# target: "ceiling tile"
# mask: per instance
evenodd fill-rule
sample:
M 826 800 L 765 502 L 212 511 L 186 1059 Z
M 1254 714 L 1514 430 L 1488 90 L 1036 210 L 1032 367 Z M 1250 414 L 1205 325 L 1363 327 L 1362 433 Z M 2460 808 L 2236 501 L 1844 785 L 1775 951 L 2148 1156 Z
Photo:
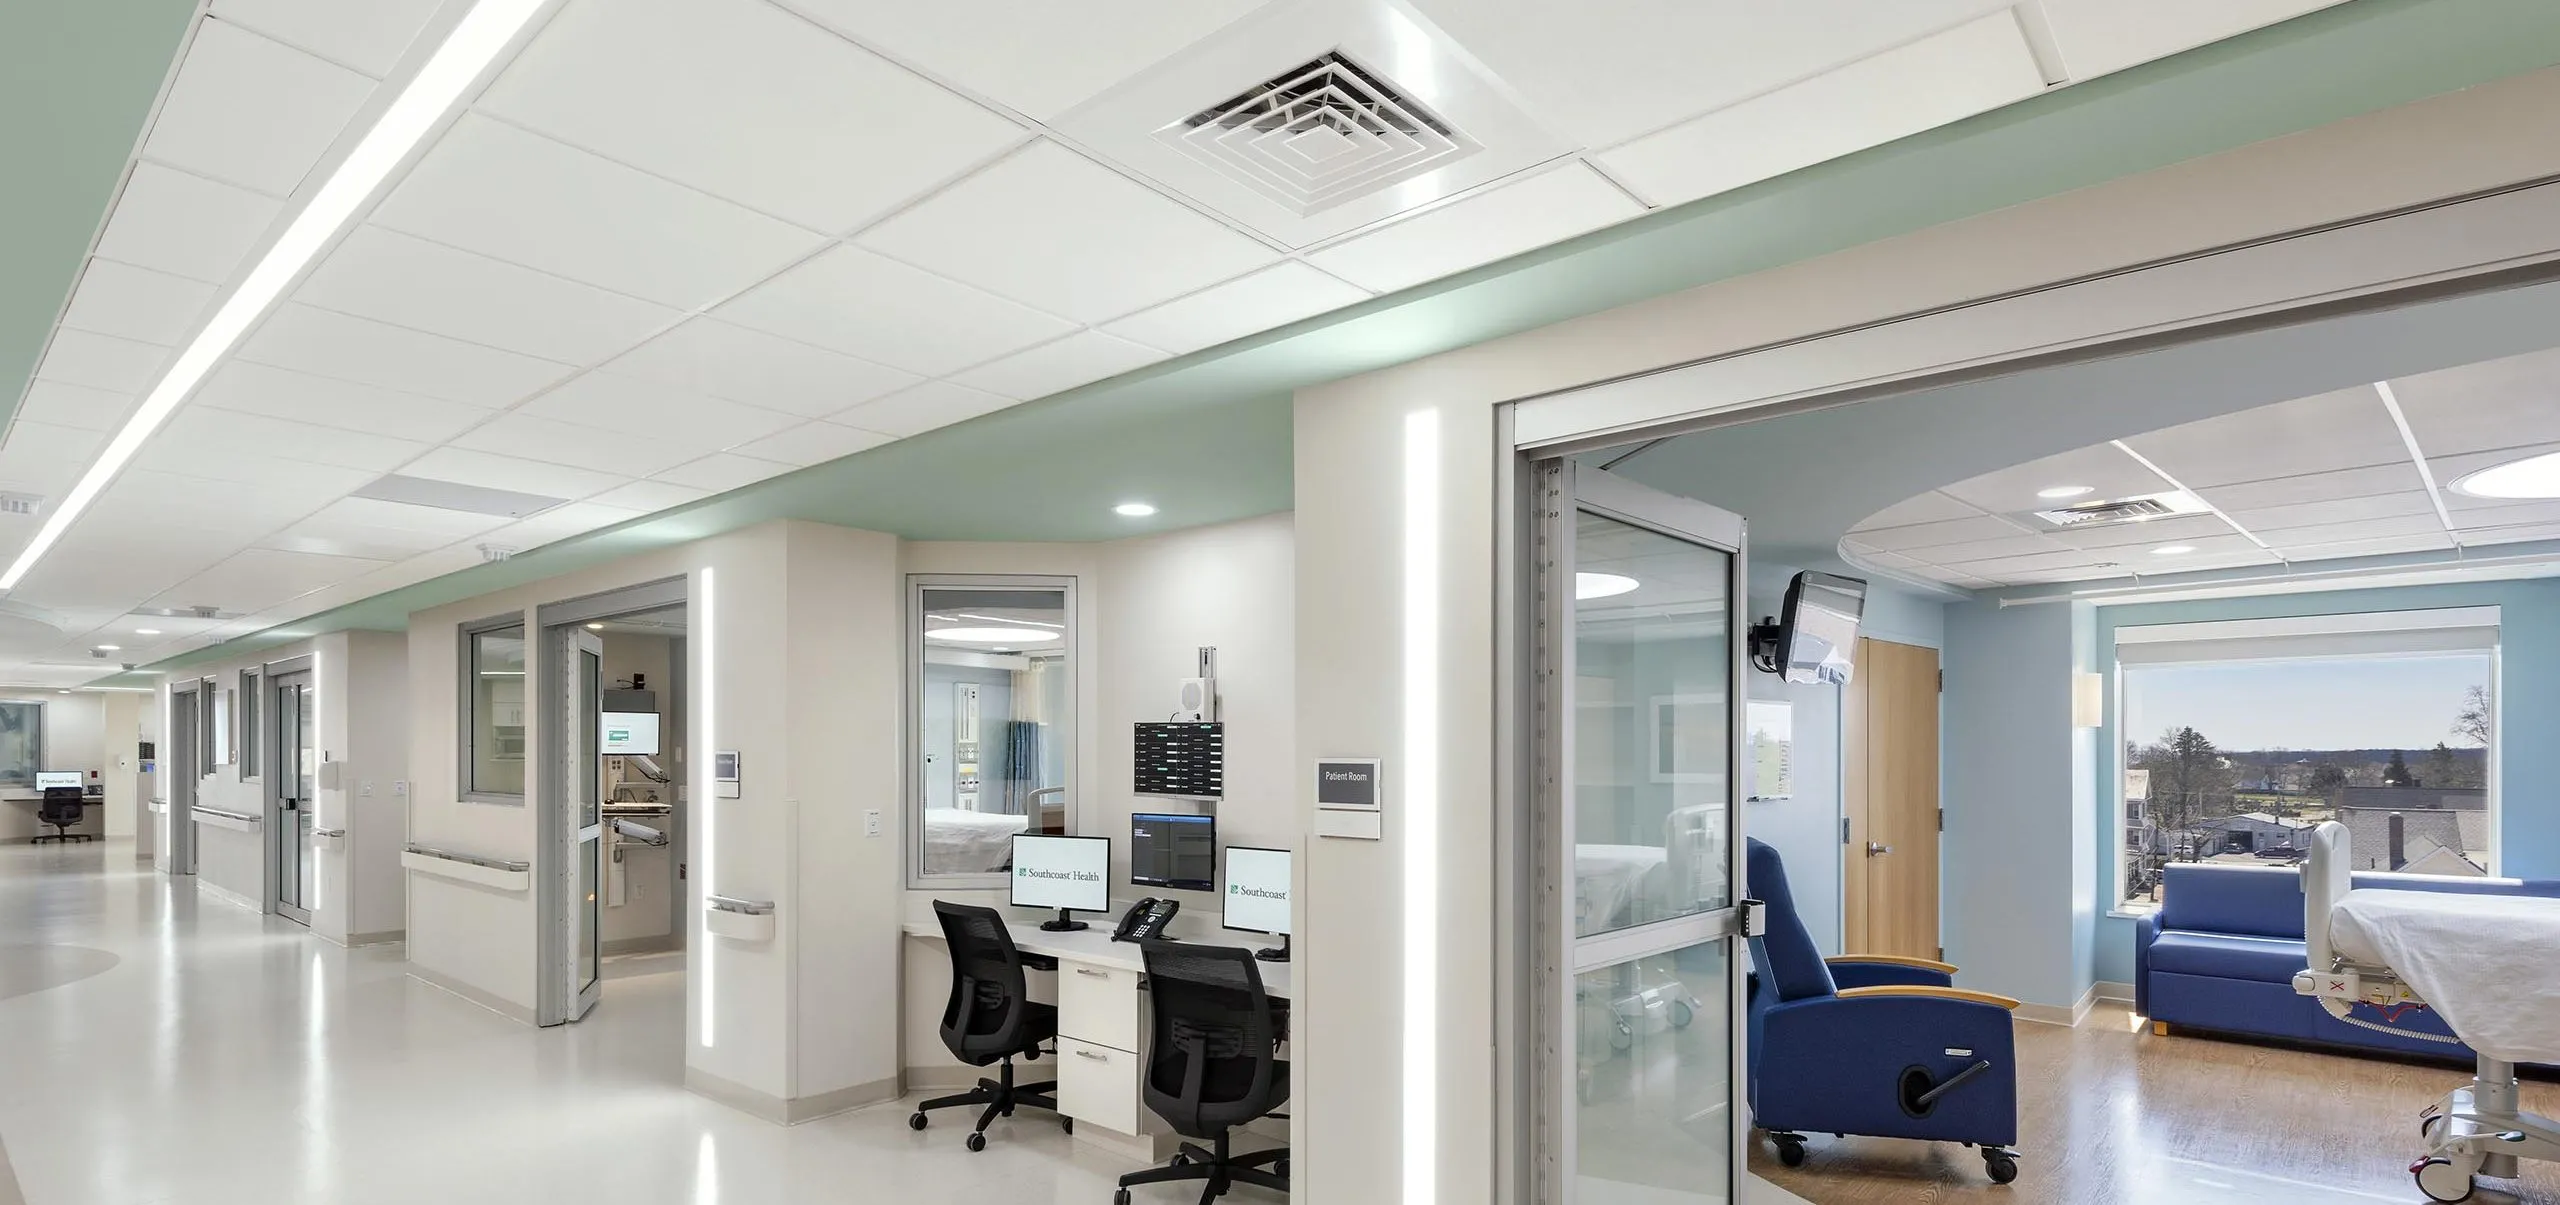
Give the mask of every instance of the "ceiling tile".
M 2159 545 L 2176 542 L 2192 542 L 2198 539 L 2235 535 L 2232 525 L 2207 512 L 2199 515 L 2164 517 L 2141 522 L 2107 524 L 2085 529 L 2058 529 L 2051 533 L 2053 538 L 2068 546 L 2085 550 L 2100 550 Z
M 2504 526 L 2464 532 L 2460 542 L 2466 547 L 2487 547 L 2501 544 L 2560 540 L 2560 522 Z
M 176 473 L 150 468 L 128 468 L 100 495 L 69 534 L 67 547 L 86 550 L 92 541 L 121 529 L 168 527 L 221 534 L 224 539 L 210 542 L 209 551 L 218 555 L 313 512 L 350 488 L 343 483 L 346 470 L 293 465 L 261 460 L 261 466 L 278 467 L 278 477 L 255 490 L 242 489 L 236 473 L 218 477 L 212 472 Z
M 274 39 L 380 79 L 389 73 L 439 6 L 442 0 L 365 0 L 362 4 L 341 0 L 213 0 L 211 13 Z
M 76 482 L 108 439 L 107 432 L 19 419 L 8 425 L 5 443 L 0 443 L 0 488 L 57 496 Z
M 338 500 L 297 523 L 289 530 L 321 536 L 373 539 L 388 543 L 415 544 L 418 550 L 442 546 L 505 524 L 503 517 L 356 497 Z
M 147 161 L 137 161 L 99 240 L 99 256 L 211 283 L 226 283 L 281 213 L 281 202 L 254 192 Z
M 796 466 L 727 453 L 718 453 L 685 464 L 657 475 L 655 479 L 715 492 L 725 492 L 794 470 Z
M 2189 487 L 2201 490 L 2218 485 L 2407 462 L 2407 449 L 2378 394 L 2367 385 L 2268 405 L 2132 437 L 2124 441 Z
M 217 19 L 202 20 L 144 142 L 144 156 L 277 197 L 290 196 L 373 92 L 375 80 Z
M 2005 5 L 2004 0 L 1903 0 L 1882 6 L 1861 0 L 1800 0 L 1775 6 L 1751 0 L 1590 0 L 1566 6 L 1539 0 L 1415 0 L 1415 5 L 1522 95 L 1530 108 L 1586 146 L 1608 146 L 1787 85 L 1920 38 Z
M 597 504 L 650 513 L 685 505 L 711 495 L 709 491 L 662 481 L 635 481 L 597 495 L 589 500 Z
M 249 457 L 277 458 L 379 473 L 387 472 L 430 449 L 430 444 L 366 432 L 321 426 L 267 416 L 188 405 L 175 412 L 138 454 L 135 464 L 186 473 L 194 463 Z
M 567 375 L 570 369 L 561 364 L 306 305 L 288 303 L 272 314 L 235 354 L 246 361 L 489 407 L 508 405 Z
M 2139 4 L 2125 4 L 2118 0 L 2039 0 L 2071 78 L 2083 80 L 2216 41 L 2340 2 L 2336 0 L 2147 0 Z
M 1941 566 L 1959 566 L 1969 562 L 2071 550 L 2068 546 L 2040 534 L 2015 533 L 1981 540 L 1971 540 L 1914 549 L 1899 554 L 1879 549 L 1871 551 L 1874 556 L 1913 560 Z
M 261 521 L 246 524 L 252 534 L 261 534 L 334 502 L 378 477 L 380 471 L 326 464 L 270 454 L 243 454 L 155 460 L 151 468 L 196 481 L 217 483 L 216 492 L 198 496 L 197 506 L 209 504 L 219 508 L 239 507 L 267 517 Z M 228 519 L 227 515 L 188 514 L 184 521 L 208 527 Z
M 587 373 L 524 405 L 523 412 L 587 427 L 631 432 L 660 440 L 696 455 L 774 434 L 796 423 L 796 416 L 598 371 Z M 648 476 L 654 473 L 632 472 L 629 476 Z
M 448 440 L 494 413 L 490 408 L 325 377 L 235 359 L 215 370 L 187 406 L 217 408 L 432 443 Z
M 578 146 L 814 229 L 846 232 L 1023 140 L 1022 126 L 761 0 L 661 0 L 654 3 L 573 4 L 516 60 L 481 102 L 484 109 Z
M 1876 513 L 1857 525 L 1854 532 L 1966 518 L 1979 517 L 1983 512 L 1940 491 L 1933 491 L 1903 501 Z
M 2320 502 L 2371 495 L 2423 491 L 2425 485 L 2414 465 L 2404 459 L 2401 463 L 2236 482 L 2196 489 L 2198 494 L 2229 513 L 2278 506 Z
M 1962 567 L 1965 572 L 1989 580 L 2006 582 L 2022 580 L 2018 575 L 2024 573 L 2065 570 L 2106 570 L 2114 558 L 2077 551 L 2053 552 L 1971 562 Z
M 2392 386 L 2422 452 L 2432 459 L 2560 441 L 2560 349 L 2479 363 L 2392 381 Z
M 951 377 L 953 383 L 1010 398 L 1030 401 L 1166 359 L 1165 353 L 1089 329 L 1004 358 Z
M 455 438 L 454 447 L 534 459 L 627 477 L 656 473 L 714 449 L 689 440 L 673 440 L 631 429 L 600 429 L 521 412 L 510 412 Z
M 2325 544 L 2284 547 L 2283 551 L 2289 560 L 2300 561 L 2328 560 L 2354 556 L 2386 555 L 2419 552 L 2450 551 L 2453 546 L 2451 538 L 2442 531 L 2431 534 L 2404 535 L 2340 541 Z
M 2471 529 L 2560 522 L 2560 501 L 2508 501 L 2498 504 L 2452 512 L 2455 524 L 2466 531 Z
M 1943 493 L 1992 513 L 2016 514 L 2161 493 L 2173 489 L 2171 485 L 2111 444 L 2099 444 L 2047 457 L 1943 487 Z M 2087 487 L 2088 493 L 2060 499 L 2039 498 L 2038 491 L 2058 487 Z
M 30 382 L 27 393 L 14 417 L 18 421 L 34 421 L 98 431 L 112 431 L 118 428 L 139 402 L 135 396 L 56 381 L 38 379 Z
M 1277 251 L 1051 141 L 1041 141 L 865 232 L 856 240 L 867 248 L 1043 310 L 1090 323 L 1118 318 L 1278 260 Z
M 191 279 L 101 258 L 90 259 L 61 321 L 64 326 L 168 346 L 176 346 L 190 334 L 216 293 L 213 286 Z
M 1092 0 L 1066 7 L 1042 0 L 986 0 L 966 5 L 917 4 L 893 0 L 785 0 L 788 4 L 864 43 L 1044 122 L 1261 7 L 1267 0 Z
M 1907 552 L 1939 545 L 2000 538 L 2026 533 L 2026 529 L 2006 519 L 1987 515 L 1880 529 L 1864 530 L 1858 533 L 1861 541 L 1884 551 Z
M 2254 533 L 2279 551 L 2289 554 L 2298 548 L 2350 541 L 2425 535 L 2442 535 L 2445 529 L 2441 520 L 2431 512 L 2425 514 L 2407 515 L 2301 526 Z
M 269 549 L 252 548 L 234 555 L 151 601 L 152 606 L 218 606 L 226 610 L 256 611 L 333 583 L 382 567 L 380 561 Z
M 1928 130 L 2041 93 L 2047 85 L 2015 17 L 2004 10 L 1732 105 L 1597 155 L 1598 162 L 1656 205 L 1671 205 L 1719 193 Z
M 893 436 L 820 420 L 805 424 L 766 438 L 738 446 L 735 451 L 742 456 L 806 467 L 854 454 L 894 441 Z
M 1643 208 L 1579 161 L 1502 184 L 1310 254 L 1306 259 L 1327 272 L 1376 292 L 1391 292 L 1505 258 L 1640 215 Z
M 697 318 L 666 332 L 604 366 L 606 372 L 812 418 L 834 413 L 849 405 L 883 396 L 919 381 L 915 374 L 710 318 Z
M 550 510 L 496 530 L 487 537 L 490 542 L 521 550 L 537 547 L 642 517 L 641 512 L 588 502 L 575 502 Z
M 2175 572 L 2234 564 L 2273 560 L 2275 555 L 2237 534 L 2184 538 L 2155 545 L 2122 547 L 2102 550 L 2091 554 L 2101 559 L 2118 561 L 2139 573 Z M 2187 547 L 2193 551 L 2179 554 L 2158 554 L 2155 549 L 2163 547 Z
M 813 258 L 719 309 L 721 319 L 927 376 L 940 376 L 1071 332 L 1074 324 L 855 247 L 845 245 Z
M 1369 299 L 1369 293 L 1300 262 L 1288 261 L 1108 324 L 1109 333 L 1181 355 L 1265 331 Z
M 294 294 L 299 302 L 567 364 L 589 364 L 616 355 L 676 320 L 680 314 L 665 307 L 374 226 L 364 226 L 353 232 Z
M 161 346 L 73 329 L 57 328 L 37 372 L 38 377 L 120 393 L 139 395 L 155 383 L 173 352 Z
M 465 115 L 373 214 L 380 225 L 680 309 L 699 309 L 750 285 L 822 245 L 823 236 L 483 116 Z
M 946 382 L 928 382 L 872 402 L 856 406 L 832 417 L 836 422 L 900 436 L 910 436 L 1007 408 L 1015 404 L 1012 400 Z
M 2242 526 L 2265 537 L 2289 528 L 2436 513 L 2429 494 L 2421 490 L 2356 496 L 2227 512 Z
M 404 475 L 573 500 L 585 498 L 625 482 L 624 476 L 466 449 L 450 447 L 435 449 L 402 469 Z

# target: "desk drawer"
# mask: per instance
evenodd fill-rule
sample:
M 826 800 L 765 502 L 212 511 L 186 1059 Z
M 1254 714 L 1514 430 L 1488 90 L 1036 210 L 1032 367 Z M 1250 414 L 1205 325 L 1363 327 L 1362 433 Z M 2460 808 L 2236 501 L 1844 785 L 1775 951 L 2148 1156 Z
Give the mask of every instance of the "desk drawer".
M 1058 1039 L 1057 1100 L 1060 1111 L 1071 1118 L 1128 1134 L 1138 1134 L 1141 1114 L 1139 1057 L 1131 1052 L 1069 1038 Z
M 1057 976 L 1060 1033 L 1078 1040 L 1125 1051 L 1139 1049 L 1140 975 L 1137 971 L 1061 959 Z

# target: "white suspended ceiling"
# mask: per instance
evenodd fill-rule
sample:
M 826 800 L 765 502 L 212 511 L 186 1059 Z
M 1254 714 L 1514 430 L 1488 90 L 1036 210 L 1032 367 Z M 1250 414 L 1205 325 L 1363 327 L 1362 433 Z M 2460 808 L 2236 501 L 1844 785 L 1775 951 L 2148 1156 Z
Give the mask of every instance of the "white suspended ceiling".
M 146 661 L 474 564 L 481 544 L 529 548 L 1317 315 L 2317 8 L 2334 0 L 2120 6 L 2109 0 L 1686 0 L 1412 0 L 994 0 L 962 5 L 880 0 L 571 0 L 177 415 L 13 595 L 63 627 L 55 644 L 0 648 L 0 677 L 68 684 L 110 667 L 89 646 L 119 643 L 114 661 Z M 65 491 L 374 105 L 424 57 L 417 35 L 453 10 L 438 0 L 213 0 L 201 17 L 0 453 L 0 490 L 54 497 Z M 1268 84 L 1331 51 L 1447 129 L 1415 132 L 1468 148 L 1373 193 L 1303 210 L 1177 146 L 1193 115 Z M 559 497 L 565 505 L 521 522 L 349 497 L 381 472 Z M 1248 145 L 1241 156 L 1322 178 L 1337 153 L 1393 158 L 1400 130 L 1378 124 Z M 134 609 L 210 607 L 235 618 L 184 623 L 132 619 Z M 0 515 L 0 545 L 21 548 L 36 520 Z

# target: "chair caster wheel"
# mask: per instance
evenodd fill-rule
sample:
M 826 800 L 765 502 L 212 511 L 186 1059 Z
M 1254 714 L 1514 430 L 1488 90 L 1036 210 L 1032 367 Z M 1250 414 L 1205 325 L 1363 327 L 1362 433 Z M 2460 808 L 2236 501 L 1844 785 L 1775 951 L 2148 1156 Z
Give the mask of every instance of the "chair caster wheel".
M 986 1140 L 983 1133 L 972 1132 L 966 1139 L 965 1144 L 967 1149 L 973 1152 L 983 1151 L 986 1145 Z
M 1071 1117 L 1060 1117 L 1060 1123 L 1062 1131 L 1067 1134 L 1072 1135 L 1074 1131 L 1074 1119 Z
M 2442 1158 L 2426 1158 L 2412 1165 L 2411 1170 L 2418 1189 L 2431 1200 L 2441 1202 L 2461 1202 L 2471 1198 L 2475 1184 L 2474 1176 L 2455 1169 L 2449 1160 Z
M 1284 1157 L 1274 1163 L 1274 1173 L 1285 1179 L 1289 1177 L 1291 1164 L 1289 1159 Z
M 1986 1172 L 1993 1183 L 2003 1185 L 2011 1183 L 2017 1179 L 2018 1169 L 2014 1157 L 2008 1153 L 1994 1149 L 1985 1149 L 1984 1154 Z
M 1173 1167 L 1182 1167 L 1187 1166 L 1192 1162 L 1191 1158 L 1187 1153 L 1177 1152 L 1170 1157 L 1169 1165 Z
M 1128 1189 L 1122 1187 L 1116 1191 L 1114 1199 L 1115 1205 L 1130 1205 L 1131 1195 Z
M 911 1130 L 922 1131 L 928 1127 L 928 1117 L 926 1113 L 920 1111 L 911 1115 L 908 1121 Z
M 1773 1141 L 1778 1158 L 1783 1165 L 1791 1168 L 1800 1167 L 1806 1162 L 1807 1150 L 1803 1139 L 1800 1135 L 1783 1134 L 1773 1136 Z

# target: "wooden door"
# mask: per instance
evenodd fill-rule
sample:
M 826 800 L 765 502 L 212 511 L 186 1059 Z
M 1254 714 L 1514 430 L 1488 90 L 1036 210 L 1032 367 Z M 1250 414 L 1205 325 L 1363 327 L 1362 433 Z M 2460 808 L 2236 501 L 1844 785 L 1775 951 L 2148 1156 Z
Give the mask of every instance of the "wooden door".
M 1937 959 L 1941 954 L 1938 925 L 1939 815 L 1939 670 L 1937 650 L 1862 637 L 1859 644 L 1852 683 L 1844 690 L 1842 723 L 1844 836 L 1843 861 L 1844 946 L 1847 952 Z

